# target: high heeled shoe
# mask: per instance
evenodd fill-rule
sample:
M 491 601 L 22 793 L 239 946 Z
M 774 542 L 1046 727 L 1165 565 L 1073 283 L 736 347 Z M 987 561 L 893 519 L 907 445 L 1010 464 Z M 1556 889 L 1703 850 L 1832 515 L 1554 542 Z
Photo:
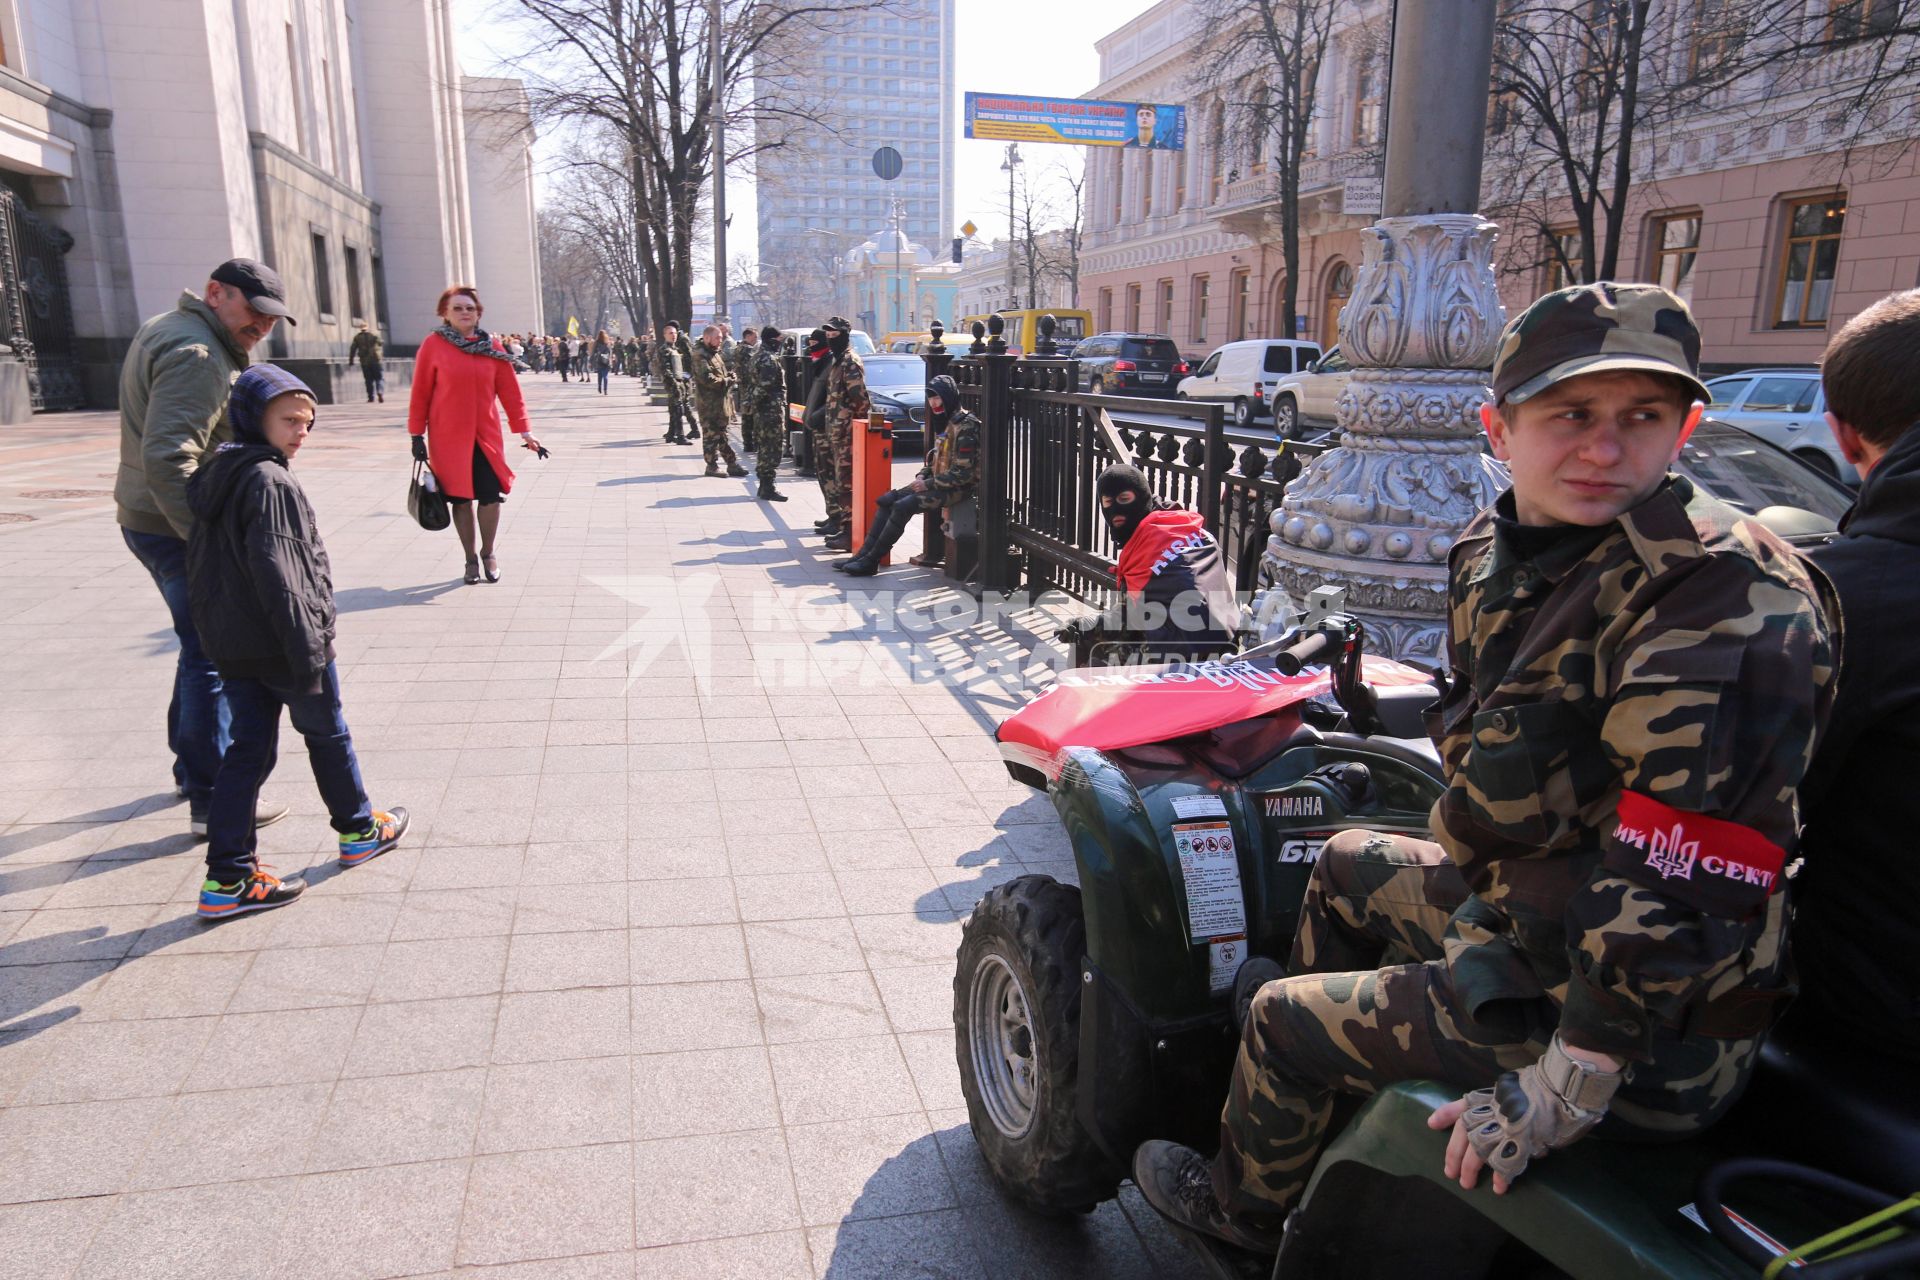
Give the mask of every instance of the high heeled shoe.
M 489 583 L 496 583 L 500 581 L 500 575 L 496 556 L 491 555 L 484 555 L 482 559 L 485 581 Z
M 478 558 L 469 558 L 466 562 L 463 578 L 464 582 L 469 585 L 478 584 L 481 580 L 481 570 Z

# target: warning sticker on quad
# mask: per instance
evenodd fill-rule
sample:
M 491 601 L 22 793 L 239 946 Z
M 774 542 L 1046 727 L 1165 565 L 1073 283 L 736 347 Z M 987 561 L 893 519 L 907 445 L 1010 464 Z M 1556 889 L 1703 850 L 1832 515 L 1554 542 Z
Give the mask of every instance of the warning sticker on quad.
M 1228 821 L 1175 824 L 1171 828 L 1176 851 L 1180 860 L 1188 907 L 1190 938 L 1195 942 L 1224 937 L 1243 936 L 1246 932 L 1245 911 L 1232 828 Z

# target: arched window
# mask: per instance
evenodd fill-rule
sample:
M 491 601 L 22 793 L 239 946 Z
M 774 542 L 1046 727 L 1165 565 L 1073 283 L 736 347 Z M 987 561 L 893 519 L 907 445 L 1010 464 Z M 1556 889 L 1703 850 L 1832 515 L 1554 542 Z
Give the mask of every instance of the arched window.
M 1336 345 L 1339 340 L 1339 319 L 1342 311 L 1351 297 L 1354 283 L 1354 271 L 1346 261 L 1337 261 L 1329 271 L 1322 310 L 1323 317 L 1321 343 L 1323 349 Z

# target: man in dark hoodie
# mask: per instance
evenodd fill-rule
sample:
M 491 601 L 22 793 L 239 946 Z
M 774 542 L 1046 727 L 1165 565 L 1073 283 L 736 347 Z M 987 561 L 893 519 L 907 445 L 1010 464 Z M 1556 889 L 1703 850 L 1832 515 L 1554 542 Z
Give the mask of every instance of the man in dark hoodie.
M 311 768 L 339 839 L 339 862 L 353 867 L 394 847 L 409 823 L 406 809 L 374 810 L 366 795 L 342 707 L 333 647 L 336 617 L 328 560 L 311 507 L 289 468 L 315 422 L 315 396 L 305 384 L 276 365 L 254 365 L 234 383 L 226 415 L 234 433 L 191 478 L 185 492 L 195 520 L 186 555 L 190 608 L 207 653 L 222 674 L 232 715 L 232 737 L 215 778 L 209 814 L 208 872 L 197 911 L 208 920 L 286 905 L 306 888 L 298 877 L 282 880 L 264 872 L 257 860 L 253 818 L 259 790 L 275 766 L 281 709 L 306 741 Z
M 1920 669 L 1920 590 L 1920 342 L 1920 289 L 1883 298 L 1844 326 L 1823 356 L 1822 373 L 1830 426 L 1844 454 L 1863 475 L 1862 488 L 1836 539 L 1810 554 L 1838 591 L 1842 608 L 1841 677 L 1829 721 L 1801 790 L 1805 868 L 1797 880 L 1798 910 L 1791 937 L 1803 987 L 1786 1027 L 1825 1043 L 1839 1042 L 1920 1067 L 1920 852 L 1915 833 L 1920 827 Z
M 915 515 L 949 506 L 970 494 L 976 485 L 981 422 L 960 406 L 957 385 L 949 375 L 939 375 L 928 384 L 926 402 L 929 420 L 939 433 L 932 457 L 909 484 L 881 494 L 864 543 L 851 558 L 835 563 L 835 569 L 853 576 L 870 576 L 877 572 L 880 562 L 903 535 Z
M 1115 574 L 1125 599 L 1107 614 L 1074 622 L 1061 637 L 1094 662 L 1197 660 L 1232 652 L 1243 615 L 1226 576 L 1221 548 L 1198 514 L 1156 499 L 1142 470 L 1129 464 L 1117 463 L 1106 468 L 1095 481 L 1100 513 L 1118 550 Z

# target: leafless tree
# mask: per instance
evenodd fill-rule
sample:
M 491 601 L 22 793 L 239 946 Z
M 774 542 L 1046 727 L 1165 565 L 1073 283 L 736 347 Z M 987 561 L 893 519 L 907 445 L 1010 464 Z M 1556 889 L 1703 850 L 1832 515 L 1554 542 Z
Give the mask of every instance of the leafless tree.
M 1670 132 L 1754 100 L 1804 95 L 1809 113 L 1836 122 L 1843 154 L 1857 140 L 1900 133 L 1887 127 L 1897 111 L 1913 112 L 1915 35 L 1920 33 L 1920 0 L 1840 0 L 1813 15 L 1804 0 L 1508 0 L 1498 17 L 1489 116 L 1490 212 L 1519 232 L 1518 242 L 1537 246 L 1538 258 L 1509 257 L 1509 271 L 1549 264 L 1566 280 L 1586 282 L 1617 277 L 1635 185 L 1659 181 L 1661 144 Z
M 564 334 L 569 317 L 597 326 L 597 314 L 604 302 L 606 277 L 592 247 L 569 219 L 553 208 L 542 208 L 538 215 L 543 295 L 541 321 L 545 334 Z
M 600 277 L 637 327 L 646 325 L 648 314 L 643 242 L 633 220 L 632 168 L 616 159 L 584 159 L 568 165 L 556 179 L 546 210 L 568 238 L 586 248 Z M 598 147 L 583 148 L 588 156 L 598 155 Z
M 1067 287 L 1067 295 L 1074 305 L 1078 305 L 1081 247 L 1085 221 L 1086 173 L 1085 165 L 1056 161 L 1043 172 L 1050 221 L 1057 234 L 1046 243 L 1045 252 L 1036 266 L 1040 274 L 1063 280 Z
M 697 232 L 715 163 L 712 144 L 712 59 L 708 5 L 684 0 L 495 0 L 496 7 L 519 34 L 521 52 L 511 63 L 527 84 L 535 116 L 544 121 L 599 127 L 612 136 L 615 153 L 631 173 L 627 183 L 645 290 L 657 323 L 690 315 Z M 794 95 L 791 80 L 768 74 L 804 42 L 833 30 L 852 13 L 886 6 L 891 0 L 723 0 L 719 44 L 728 144 L 724 160 L 730 171 L 751 166 L 758 153 L 787 145 L 827 114 L 821 102 Z
M 1197 38 L 1189 97 L 1203 106 L 1205 142 L 1217 156 L 1241 154 L 1264 166 L 1274 188 L 1285 273 L 1282 322 L 1285 337 L 1294 338 L 1299 294 L 1301 165 L 1312 154 L 1311 131 L 1316 116 L 1321 71 L 1330 48 L 1335 17 L 1343 10 L 1358 10 L 1355 0 L 1192 0 Z
M 735 254 L 730 263 L 727 276 L 729 298 L 745 305 L 751 309 L 750 313 L 758 318 L 755 328 L 769 323 L 778 324 L 778 312 L 775 305 L 775 290 L 767 281 L 762 265 L 747 254 Z

